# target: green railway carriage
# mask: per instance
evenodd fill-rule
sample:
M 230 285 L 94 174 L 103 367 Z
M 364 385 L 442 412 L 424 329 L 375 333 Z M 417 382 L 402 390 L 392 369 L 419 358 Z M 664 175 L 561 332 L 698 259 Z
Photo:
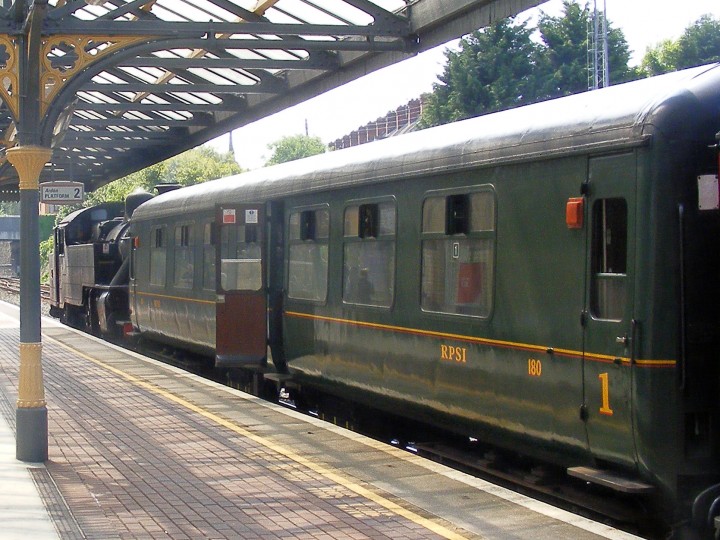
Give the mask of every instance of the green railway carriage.
M 599 483 L 610 481 L 618 489 L 637 492 L 659 503 L 670 525 L 692 517 L 699 524 L 717 515 L 720 498 L 720 384 L 718 320 L 720 265 L 717 134 L 720 130 L 720 66 L 708 66 L 525 107 L 174 191 L 139 206 L 130 225 L 136 239 L 129 288 L 133 324 L 141 333 L 215 355 L 218 365 L 263 365 L 268 342 L 278 371 L 288 371 L 298 380 L 386 410 L 435 423 L 567 467 L 571 474 Z

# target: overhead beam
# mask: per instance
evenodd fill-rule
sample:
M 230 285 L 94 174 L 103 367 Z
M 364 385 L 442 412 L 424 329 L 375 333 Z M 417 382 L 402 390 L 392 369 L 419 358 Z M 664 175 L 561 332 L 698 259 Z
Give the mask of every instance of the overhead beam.
M 420 36 L 420 50 L 426 50 L 481 28 L 491 25 L 498 21 L 544 3 L 548 0 L 455 0 L 451 2 L 444 0 L 418 0 L 408 7 L 411 32 Z
M 226 111 L 239 112 L 246 109 L 246 105 L 243 100 L 237 99 L 231 101 L 226 99 L 217 104 L 167 103 L 160 104 L 156 103 L 118 102 L 120 103 L 91 103 L 79 100 L 75 108 L 77 112 L 83 110 L 89 111 L 104 112 L 111 114 L 119 111 L 126 112 L 159 112 L 178 111 L 214 113 L 220 111 Z
M 83 145 L 90 144 L 96 141 L 95 137 L 109 138 L 115 138 L 128 141 L 143 140 L 147 143 L 151 140 L 153 144 L 165 144 L 165 141 L 173 140 L 178 137 L 177 129 L 162 131 L 118 131 L 96 130 L 68 133 L 63 140 L 59 147 L 82 147 Z
M 209 16 L 175 23 L 155 8 L 163 3 L 156 0 L 104 0 L 105 13 L 97 18 L 85 0 L 58 0 L 49 4 L 38 0 L 48 12 L 41 26 L 41 38 L 54 44 L 40 55 L 60 71 L 81 66 L 82 70 L 67 79 L 56 97 L 58 105 L 79 97 L 68 133 L 56 149 L 57 161 L 69 171 L 92 185 L 99 185 L 195 146 L 238 127 L 298 103 L 426 49 L 542 3 L 542 0 L 407 0 L 399 13 L 388 12 L 378 0 L 342 0 L 345 4 L 365 13 L 362 26 L 351 14 L 336 9 L 333 2 L 317 2 L 317 17 L 287 11 L 292 3 L 281 0 L 201 0 L 195 7 Z M 31 0 L 15 0 L 10 10 L 0 9 L 0 34 L 16 36 Z M 110 45 L 123 43 L 119 36 L 140 36 L 139 44 L 121 45 L 110 54 L 95 56 Z M 0 119 L 0 129 L 7 135 L 17 125 L 9 112 Z M 77 167 L 78 150 L 89 151 L 90 158 Z M 216 22 L 212 12 L 223 10 L 226 22 Z M 171 2 L 163 5 L 183 18 L 183 14 Z M 198 103 L 188 103 L 185 94 L 196 94 Z M 169 114 L 174 119 L 164 119 L 164 113 L 176 111 L 188 116 Z M 0 178 L 5 181 L 7 169 L 0 164 Z M 304 23 L 303 18 L 323 24 Z M 234 84 L 217 85 L 227 79 Z M 57 115 L 59 106 L 49 110 Z M 206 98 L 199 93 L 217 96 Z
M 382 41 L 353 39 L 341 40 L 332 39 L 322 40 L 309 40 L 296 37 L 290 37 L 282 40 L 272 39 L 223 39 L 201 40 L 180 37 L 159 41 L 154 41 L 133 48 L 140 54 L 159 50 L 183 48 L 192 49 L 200 47 L 206 49 L 245 50 L 282 50 L 305 51 L 357 51 L 364 52 L 368 51 L 377 52 L 408 51 L 407 40 Z
M 114 126 L 127 127 L 179 127 L 202 126 L 208 126 L 212 124 L 212 118 L 208 115 L 198 115 L 182 120 L 177 120 L 161 118 L 146 119 L 124 118 L 82 119 L 75 121 L 73 125 L 79 128 L 84 126 L 91 127 L 110 127 Z
M 147 148 L 148 144 L 148 139 L 126 139 L 104 140 L 82 139 L 75 142 L 79 144 L 68 145 L 65 140 L 60 146 L 56 147 L 55 151 L 59 152 L 57 158 L 53 157 L 53 161 L 62 160 L 62 150 L 68 152 L 74 148 L 80 148 L 85 149 L 91 152 L 93 148 L 108 149 L 113 149 L 122 152 L 137 148 Z M 76 158 L 67 158 L 71 160 Z
M 148 94 L 177 93 L 199 93 L 222 94 L 244 94 L 267 93 L 279 93 L 288 88 L 278 79 L 272 83 L 268 80 L 254 84 L 240 85 L 186 84 L 187 83 L 169 84 L 120 83 L 110 85 L 98 83 L 91 83 L 84 86 L 83 90 L 94 92 L 110 91 L 115 92 L 143 92 Z
M 128 59 L 120 63 L 118 67 L 154 67 L 169 70 L 174 70 L 195 68 L 218 69 L 329 69 L 338 67 L 337 59 L 329 55 L 322 58 L 317 58 L 312 55 L 310 57 L 293 60 L 265 59 L 252 59 L 232 57 L 214 58 L 201 57 L 163 58 L 152 56 L 137 57 Z
M 89 21 L 74 20 L 64 21 L 62 25 L 53 25 L 43 29 L 47 35 L 76 35 L 141 36 L 199 38 L 221 34 L 231 35 L 308 36 L 347 36 L 400 38 L 406 36 L 410 28 L 408 22 L 397 19 L 394 24 L 374 25 L 333 25 L 256 22 L 170 22 L 158 20 L 112 21 L 99 20 Z

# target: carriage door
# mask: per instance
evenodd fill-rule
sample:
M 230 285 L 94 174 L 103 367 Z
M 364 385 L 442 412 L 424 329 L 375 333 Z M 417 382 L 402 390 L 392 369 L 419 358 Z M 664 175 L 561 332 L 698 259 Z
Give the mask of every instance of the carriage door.
M 635 239 L 636 164 L 634 153 L 592 159 L 590 163 L 588 209 L 588 271 L 584 321 L 585 325 L 584 354 L 584 416 L 587 420 L 587 431 L 590 448 L 596 458 L 628 464 L 635 463 L 635 450 L 632 407 L 632 387 L 634 367 L 631 362 L 635 336 L 633 326 L 633 290 Z
M 264 251 L 264 226 L 265 214 L 263 205 L 222 205 L 217 208 L 216 220 L 218 233 L 216 254 L 217 288 L 216 321 L 216 366 L 249 366 L 264 364 L 266 355 L 266 329 L 267 311 Z

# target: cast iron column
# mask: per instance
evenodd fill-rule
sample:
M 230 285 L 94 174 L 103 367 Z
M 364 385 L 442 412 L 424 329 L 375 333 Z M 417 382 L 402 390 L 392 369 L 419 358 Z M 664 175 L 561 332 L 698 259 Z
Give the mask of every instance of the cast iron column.
M 38 207 L 39 203 L 39 176 L 45 164 L 50 158 L 52 151 L 48 148 L 37 146 L 17 146 L 7 150 L 7 158 L 17 171 L 19 179 L 21 210 L 21 241 L 20 258 L 21 268 L 20 299 L 20 329 L 18 398 L 16 412 L 16 459 L 28 462 L 45 462 L 48 458 L 48 423 L 43 381 L 40 312 L 40 275 Z

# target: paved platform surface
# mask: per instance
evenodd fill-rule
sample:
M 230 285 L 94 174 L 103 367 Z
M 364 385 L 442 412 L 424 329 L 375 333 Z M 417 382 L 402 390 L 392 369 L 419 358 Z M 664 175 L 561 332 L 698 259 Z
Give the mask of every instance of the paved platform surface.
M 17 307 L 0 303 L 0 539 L 225 538 L 239 539 L 294 538 L 311 539 L 422 538 L 577 539 L 634 537 L 530 499 L 348 431 L 169 367 L 43 319 L 43 361 L 49 424 L 49 460 L 44 464 L 25 464 L 14 460 L 14 421 L 18 364 Z

